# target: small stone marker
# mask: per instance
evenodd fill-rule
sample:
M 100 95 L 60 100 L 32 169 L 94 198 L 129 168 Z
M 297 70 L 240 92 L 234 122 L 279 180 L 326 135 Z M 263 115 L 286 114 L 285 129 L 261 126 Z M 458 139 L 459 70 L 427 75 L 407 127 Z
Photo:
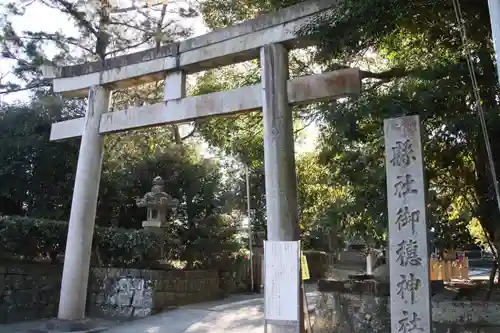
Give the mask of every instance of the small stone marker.
M 389 239 L 390 288 L 391 300 L 391 333 L 422 333 L 432 332 L 428 248 L 428 238 L 427 231 L 422 149 L 419 116 L 407 116 L 399 118 L 385 119 L 384 124 L 388 209 Z

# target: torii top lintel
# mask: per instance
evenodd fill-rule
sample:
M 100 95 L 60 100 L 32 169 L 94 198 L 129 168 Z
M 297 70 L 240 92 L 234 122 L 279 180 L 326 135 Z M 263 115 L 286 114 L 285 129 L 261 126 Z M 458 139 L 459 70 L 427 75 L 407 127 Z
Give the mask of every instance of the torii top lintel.
M 53 86 L 54 92 L 62 93 L 67 96 L 86 96 L 89 87 L 96 85 L 106 85 L 116 88 L 123 88 L 162 79 L 167 71 L 180 70 L 190 73 L 258 58 L 260 47 L 273 43 L 283 43 L 292 48 L 305 46 L 307 42 L 300 38 L 297 33 L 298 29 L 317 15 L 324 13 L 336 6 L 339 0 L 312 0 L 268 14 L 262 15 L 255 19 L 244 22 L 240 24 L 216 30 L 207 34 L 177 43 L 168 44 L 156 49 L 150 49 L 143 51 L 108 59 L 103 62 L 90 62 L 79 65 L 56 68 L 49 65 L 42 68 L 44 76 L 53 80 Z

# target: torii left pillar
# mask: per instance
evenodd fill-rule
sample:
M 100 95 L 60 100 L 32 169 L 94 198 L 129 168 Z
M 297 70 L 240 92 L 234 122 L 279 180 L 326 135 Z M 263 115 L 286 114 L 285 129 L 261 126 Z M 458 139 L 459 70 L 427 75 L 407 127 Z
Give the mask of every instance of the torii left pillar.
M 58 319 L 74 321 L 84 319 L 89 275 L 91 252 L 101 171 L 103 156 L 104 136 L 98 133 L 102 114 L 108 111 L 110 100 L 110 91 L 102 86 L 94 86 L 89 89 L 87 110 L 78 159 L 66 247 L 63 272 L 58 315 Z

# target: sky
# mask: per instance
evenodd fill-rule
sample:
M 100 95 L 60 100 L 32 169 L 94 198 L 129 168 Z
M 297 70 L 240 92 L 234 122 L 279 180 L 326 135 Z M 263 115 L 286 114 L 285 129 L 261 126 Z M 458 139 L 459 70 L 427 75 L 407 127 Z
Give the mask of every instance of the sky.
M 12 24 L 17 31 L 43 31 L 49 33 L 53 33 L 60 31 L 69 36 L 78 37 L 78 32 L 66 15 L 55 9 L 50 8 L 36 1 L 26 7 L 25 15 L 11 18 Z M 192 19 L 184 19 L 183 22 L 187 27 L 191 27 L 194 33 L 193 37 L 201 35 L 209 31 L 203 22 L 203 20 L 200 16 Z M 16 100 L 23 100 L 29 97 L 29 92 L 16 93 L 9 94 L 3 97 L 3 102 L 12 102 Z M 0 77 L 6 73 L 10 72 L 12 67 L 13 61 L 2 58 L 0 62 Z M 45 50 L 49 58 L 55 54 L 55 50 L 48 46 Z M 130 0 L 114 0 L 117 4 L 121 4 L 128 7 L 130 4 Z M 6 0 L 0 0 L 0 4 L 8 2 Z M 51 18 L 45 19 L 40 20 L 40 18 Z M 147 0 L 152 2 L 153 0 Z
M 77 37 L 78 33 L 71 21 L 68 21 L 67 16 L 54 9 L 48 7 L 36 1 L 26 8 L 25 15 L 12 18 L 12 23 L 16 31 L 44 31 L 49 33 L 53 33 L 59 31 L 64 31 L 65 34 Z M 308 129 L 305 134 L 307 137 L 305 141 L 296 145 L 296 152 L 300 153 L 313 150 L 315 146 L 317 129 L 313 123 Z M 201 16 L 191 19 L 184 19 L 183 24 L 188 27 L 191 27 L 194 33 L 193 37 L 207 33 L 209 30 L 204 23 L 202 17 Z M 1 96 L 0 94 L 1 102 L 11 103 L 17 100 L 25 100 L 29 98 L 30 92 L 19 92 Z M 4 59 L 0 59 L 0 77 L 11 71 L 13 62 Z M 116 0 L 118 5 L 129 6 L 131 0 Z M 49 58 L 55 54 L 55 50 L 48 47 L 45 50 Z M 0 0 L 0 4 L 7 1 L 8 0 Z M 7 74 L 9 79 L 13 76 Z
M 11 18 L 11 21 L 14 27 L 18 31 L 22 31 L 26 30 L 31 31 L 37 31 L 41 30 L 49 33 L 53 33 L 61 30 L 68 34 L 68 35 L 77 36 L 77 32 L 73 25 L 69 24 L 65 15 L 38 2 L 35 2 L 27 7 L 25 15 Z M 3 101 L 8 103 L 17 100 L 24 100 L 29 98 L 29 92 L 20 92 L 18 93 L 14 93 L 3 96 Z M 0 61 L 0 72 L 2 76 L 11 71 L 14 61 L 3 58 Z M 55 53 L 50 48 L 46 48 L 46 51 L 49 57 Z M 4 1 L 7 2 L 6 0 L 0 0 L 0 4 Z M 12 79 L 11 74 L 7 78 Z M 38 19 L 41 18 L 50 18 L 52 19 Z

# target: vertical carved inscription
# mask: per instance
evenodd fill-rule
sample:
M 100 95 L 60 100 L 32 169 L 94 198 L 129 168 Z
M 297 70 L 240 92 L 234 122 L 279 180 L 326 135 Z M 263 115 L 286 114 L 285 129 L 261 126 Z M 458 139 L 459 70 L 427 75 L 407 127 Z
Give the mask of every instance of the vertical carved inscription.
M 419 120 L 418 116 L 403 117 L 384 120 L 384 127 L 386 162 L 387 188 L 389 231 L 389 253 L 391 292 L 391 333 L 401 333 L 431 332 L 431 324 L 429 266 L 427 238 L 427 225 L 426 221 L 422 150 Z

